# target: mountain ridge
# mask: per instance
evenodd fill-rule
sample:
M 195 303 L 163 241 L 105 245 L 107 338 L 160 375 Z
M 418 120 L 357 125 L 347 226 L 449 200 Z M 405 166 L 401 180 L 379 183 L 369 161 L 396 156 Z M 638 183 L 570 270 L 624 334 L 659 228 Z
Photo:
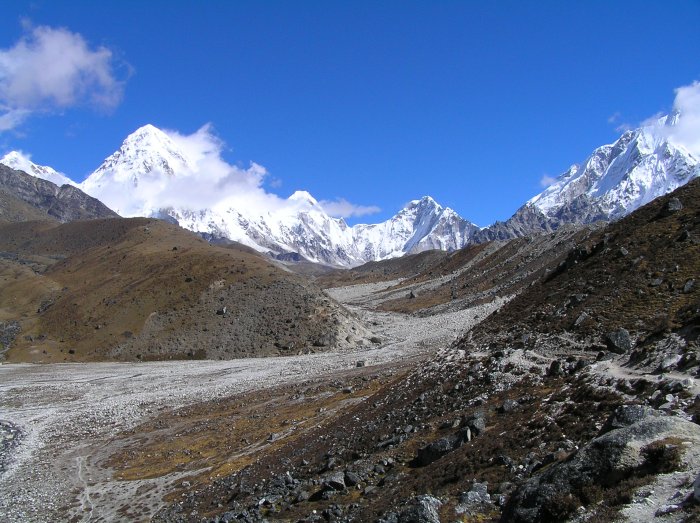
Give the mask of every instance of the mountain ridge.
M 178 138 L 148 124 L 130 134 L 118 150 L 107 158 L 79 187 L 87 193 L 105 202 L 123 216 L 144 216 L 165 219 L 209 238 L 236 241 L 279 259 L 301 259 L 332 266 L 349 267 L 432 249 L 453 251 L 471 244 L 512 238 L 553 231 L 565 224 L 583 224 L 617 220 L 659 196 L 668 193 L 700 175 L 700 161 L 681 145 L 674 143 L 669 132 L 682 116 L 677 112 L 637 128 L 625 132 L 614 142 L 597 148 L 582 163 L 572 165 L 542 192 L 528 200 L 507 220 L 481 228 L 427 196 L 409 202 L 391 218 L 381 223 L 349 225 L 342 219 L 331 217 L 308 191 L 298 190 L 285 199 L 274 197 L 262 202 L 260 207 L 242 205 L 233 196 L 225 195 L 211 205 L 183 202 L 171 205 L 157 198 L 162 187 L 177 187 L 186 192 L 189 183 L 197 184 L 201 160 L 183 149 L 177 142 Z M 57 171 L 31 163 L 27 160 L 22 165 L 36 176 Z M 261 177 L 264 170 L 253 163 L 244 176 Z M 229 174 L 214 176 L 216 185 Z

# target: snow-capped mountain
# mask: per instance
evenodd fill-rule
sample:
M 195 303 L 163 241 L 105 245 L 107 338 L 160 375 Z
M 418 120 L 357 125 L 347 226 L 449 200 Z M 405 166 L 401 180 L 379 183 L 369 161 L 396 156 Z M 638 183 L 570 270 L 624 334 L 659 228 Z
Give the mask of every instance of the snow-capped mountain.
M 452 210 L 441 206 L 430 197 L 412 201 L 394 217 L 380 224 L 348 226 L 344 220 L 329 216 L 318 202 L 307 191 L 297 191 L 286 199 L 267 196 L 259 207 L 242 202 L 236 193 L 217 195 L 215 204 L 203 205 L 193 196 L 189 202 L 184 198 L 176 204 L 157 200 L 164 187 L 179 187 L 185 194 L 206 191 L 193 186 L 207 180 L 214 186 L 226 177 L 204 172 L 207 167 L 166 133 L 151 125 L 147 125 L 128 136 L 120 148 L 103 162 L 101 166 L 80 185 L 85 192 L 101 200 L 124 216 L 154 216 L 175 221 L 183 227 L 213 238 L 224 238 L 240 242 L 260 251 L 283 257 L 294 252 L 311 261 L 338 266 L 354 266 L 373 260 L 384 259 L 435 248 L 450 250 L 461 248 L 468 243 L 477 227 L 463 219 Z M 239 171 L 240 176 L 256 177 L 255 165 L 248 171 Z
M 29 156 L 19 151 L 11 151 L 0 159 L 0 163 L 16 170 L 20 170 L 38 178 L 44 179 L 53 183 L 60 187 L 63 185 L 70 185 L 77 186 L 77 184 L 63 174 L 50 167 L 38 165 L 32 162 Z
M 583 163 L 572 166 L 558 177 L 546 190 L 531 199 L 504 223 L 497 223 L 477 234 L 478 240 L 513 237 L 535 232 L 553 230 L 564 224 L 581 224 L 619 219 L 660 196 L 669 193 L 700 175 L 700 160 L 694 156 L 683 146 L 674 142 L 672 130 L 682 116 L 677 112 L 634 130 L 627 131 L 614 143 L 597 148 Z
M 700 174 L 700 161 L 681 145 L 674 144 L 669 138 L 668 130 L 676 124 L 681 115 L 674 113 L 640 129 L 627 131 L 614 143 L 597 148 L 582 165 L 574 165 L 556 179 L 554 184 L 525 204 L 537 209 L 549 218 L 567 222 L 589 222 L 597 219 L 614 220 L 628 214 L 656 198 L 673 191 Z
M 209 157 L 188 147 L 176 133 L 166 133 L 148 124 L 127 137 L 120 148 L 78 187 L 124 216 L 152 216 L 170 220 L 210 238 L 230 239 L 282 258 L 302 257 L 311 261 L 338 266 L 355 266 L 368 261 L 386 259 L 429 249 L 455 250 L 472 243 L 509 238 L 553 230 L 564 224 L 615 220 L 700 175 L 700 161 L 681 145 L 674 142 L 672 130 L 682 116 L 676 113 L 638 129 L 625 132 L 616 142 L 598 148 L 581 165 L 574 165 L 556 179 L 552 185 L 521 207 L 509 220 L 481 229 L 428 197 L 409 202 L 397 215 L 382 223 L 350 226 L 342 219 L 331 217 L 307 191 L 297 191 L 284 200 L 259 188 L 265 169 L 254 164 L 246 170 L 224 164 L 216 153 Z M 76 184 L 51 168 L 35 165 L 21 153 L 9 153 L 1 162 L 57 183 Z

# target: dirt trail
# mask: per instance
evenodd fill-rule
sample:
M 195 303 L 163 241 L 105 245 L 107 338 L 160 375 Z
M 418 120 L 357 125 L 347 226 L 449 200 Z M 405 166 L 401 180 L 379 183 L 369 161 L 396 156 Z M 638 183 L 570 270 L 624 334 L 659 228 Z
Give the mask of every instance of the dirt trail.
M 373 311 L 367 308 L 374 301 L 361 299 L 373 294 L 378 288 L 361 287 L 333 290 L 330 294 L 340 301 L 357 303 L 349 306 L 368 324 L 381 340 L 379 345 L 358 347 L 353 351 L 278 358 L 220 361 L 28 365 L 0 365 L 0 420 L 10 421 L 22 429 L 24 437 L 14 451 L 12 464 L 0 477 L 0 519 L 8 522 L 63 520 L 99 522 L 124 520 L 145 521 L 163 505 L 162 496 L 183 478 L 177 474 L 148 480 L 118 481 L 100 464 L 115 451 L 115 439 L 118 434 L 165 410 L 245 392 L 318 378 L 353 368 L 360 359 L 367 365 L 385 365 L 436 351 L 450 343 L 456 335 L 479 322 L 493 306 L 422 318 Z M 125 504 L 132 508 L 125 513 Z

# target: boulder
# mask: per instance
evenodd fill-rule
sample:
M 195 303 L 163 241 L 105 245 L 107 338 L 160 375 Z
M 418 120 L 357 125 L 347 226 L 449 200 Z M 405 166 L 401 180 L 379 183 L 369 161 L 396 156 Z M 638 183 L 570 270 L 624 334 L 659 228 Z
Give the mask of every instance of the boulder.
M 440 519 L 438 511 L 442 504 L 437 498 L 429 495 L 422 495 L 411 499 L 406 505 L 406 507 L 399 512 L 397 519 L 397 523 L 440 523 Z
M 342 472 L 335 472 L 325 477 L 323 484 L 326 489 L 337 491 L 341 491 L 346 488 L 345 479 L 345 474 Z
M 611 430 L 596 438 L 583 447 L 569 460 L 548 467 L 540 474 L 531 478 L 516 490 L 504 509 L 503 520 L 518 523 L 533 523 L 541 521 L 553 521 L 566 520 L 577 507 L 584 504 L 579 494 L 594 486 L 605 489 L 613 487 L 621 481 L 634 475 L 654 474 L 664 471 L 669 464 L 660 461 L 658 453 L 645 451 L 653 445 L 664 447 L 663 442 L 669 438 L 674 438 L 689 442 L 691 447 L 700 445 L 700 426 L 677 417 L 660 416 L 656 412 L 628 407 L 615 414 L 618 424 L 632 423 L 623 427 Z
M 418 466 L 426 466 L 452 451 L 460 446 L 461 442 L 459 438 L 453 435 L 447 437 L 441 438 L 425 446 L 419 450 L 415 459 L 415 464 Z
M 632 349 L 632 340 L 628 331 L 624 328 L 620 328 L 610 332 L 606 336 L 606 342 L 610 351 L 620 354 L 623 354 Z

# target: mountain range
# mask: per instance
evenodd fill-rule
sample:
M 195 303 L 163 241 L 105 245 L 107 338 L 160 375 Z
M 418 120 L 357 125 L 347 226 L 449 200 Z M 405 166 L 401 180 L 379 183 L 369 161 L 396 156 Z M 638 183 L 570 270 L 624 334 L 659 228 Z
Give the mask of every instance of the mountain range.
M 349 226 L 343 219 L 329 216 L 318 201 L 306 191 L 296 191 L 290 197 L 259 206 L 241 205 L 234 195 L 220 197 L 214 205 L 183 201 L 174 202 L 161 196 L 176 191 L 186 195 L 198 191 L 206 165 L 180 145 L 170 135 L 151 125 L 145 125 L 127 137 L 121 146 L 79 185 L 52 168 L 35 164 L 15 150 L 1 159 L 0 163 L 61 185 L 74 185 L 123 216 L 142 216 L 166 219 L 212 240 L 234 240 L 279 259 L 305 260 L 328 265 L 349 267 L 432 249 L 453 251 L 470 244 L 555 230 L 567 223 L 581 224 L 619 219 L 660 195 L 668 193 L 700 174 L 700 161 L 681 145 L 672 142 L 669 131 L 682 116 L 676 113 L 625 133 L 614 143 L 597 148 L 584 162 L 571 166 L 541 193 L 526 202 L 509 220 L 481 228 L 427 196 L 410 202 L 393 217 L 382 223 Z

